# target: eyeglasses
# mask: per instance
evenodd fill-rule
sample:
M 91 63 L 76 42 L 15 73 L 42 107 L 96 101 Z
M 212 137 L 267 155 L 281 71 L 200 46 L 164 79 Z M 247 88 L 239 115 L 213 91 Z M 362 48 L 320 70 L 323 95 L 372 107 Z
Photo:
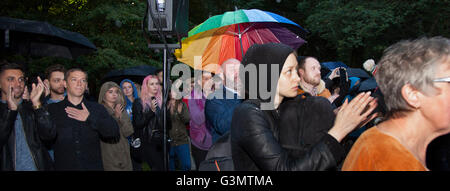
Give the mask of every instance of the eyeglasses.
M 446 77 L 442 78 L 434 79 L 433 82 L 445 82 L 449 83 L 450 81 L 450 77 Z

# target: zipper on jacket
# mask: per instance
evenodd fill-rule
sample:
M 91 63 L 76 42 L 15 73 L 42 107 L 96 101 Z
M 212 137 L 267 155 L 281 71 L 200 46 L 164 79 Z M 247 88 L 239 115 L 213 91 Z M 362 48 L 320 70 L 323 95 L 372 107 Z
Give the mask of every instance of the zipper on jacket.
M 13 161 L 14 159 L 13 165 L 14 172 L 16 168 L 16 160 L 17 156 L 15 155 L 17 155 L 16 150 L 16 142 L 15 138 L 16 140 L 15 131 L 15 126 L 14 129 L 14 144 L 13 142 L 14 146 L 14 154 Z

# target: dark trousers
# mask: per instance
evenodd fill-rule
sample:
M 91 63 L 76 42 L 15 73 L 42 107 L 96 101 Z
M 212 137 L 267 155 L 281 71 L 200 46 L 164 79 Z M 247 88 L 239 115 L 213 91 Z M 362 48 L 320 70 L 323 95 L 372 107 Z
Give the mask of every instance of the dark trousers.
M 196 170 L 198 170 L 201 162 L 205 159 L 208 152 L 209 151 L 202 150 L 198 148 L 192 144 L 191 145 L 191 149 L 192 155 L 194 159 L 196 167 Z
M 142 163 L 133 158 L 131 158 L 133 169 L 133 171 L 142 171 Z
M 163 142 L 158 140 L 153 139 L 150 143 L 144 142 L 143 155 L 144 160 L 150 167 L 152 172 L 153 171 L 164 171 L 164 159 Z

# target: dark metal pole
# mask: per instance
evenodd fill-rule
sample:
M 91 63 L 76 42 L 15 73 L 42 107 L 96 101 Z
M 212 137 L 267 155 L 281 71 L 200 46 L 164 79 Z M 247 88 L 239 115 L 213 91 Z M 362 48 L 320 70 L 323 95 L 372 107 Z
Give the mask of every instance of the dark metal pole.
M 241 54 L 242 59 L 244 55 L 243 50 L 242 39 L 241 38 L 242 34 L 241 33 L 239 24 L 237 24 L 238 28 L 238 35 L 240 44 Z
M 168 80 L 167 75 L 167 48 L 164 48 L 164 53 L 163 72 L 163 103 L 162 107 L 163 111 L 163 140 L 164 142 L 163 146 L 164 160 L 164 170 L 167 171 L 168 171 L 168 161 L 167 142 L 167 120 L 166 122 L 167 116 L 166 110 L 167 98 L 167 84 Z
M 237 24 L 238 30 L 238 35 L 240 44 L 241 54 L 242 59 L 244 55 L 243 51 L 243 48 L 241 36 L 242 36 L 240 29 L 239 23 Z M 237 6 L 235 6 L 235 10 L 234 14 L 236 14 L 236 10 L 237 11 L 239 10 Z

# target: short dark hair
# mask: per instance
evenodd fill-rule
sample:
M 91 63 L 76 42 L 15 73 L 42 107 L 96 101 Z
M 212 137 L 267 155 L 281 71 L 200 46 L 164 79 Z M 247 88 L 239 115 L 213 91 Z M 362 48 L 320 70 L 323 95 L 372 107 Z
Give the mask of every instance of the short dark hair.
M 13 62 L 9 62 L 5 60 L 1 60 L 3 61 L 0 61 L 0 75 L 6 70 L 11 69 L 15 69 L 20 70 L 24 73 L 25 73 L 25 69 L 23 65 Z
M 88 76 L 87 72 L 86 72 L 83 70 L 79 68 L 72 68 L 68 70 L 65 72 L 64 80 L 67 81 L 67 79 L 70 74 L 71 73 L 77 71 L 83 72 L 85 74 L 86 78 L 86 80 L 88 80 Z
M 317 60 L 317 58 L 310 56 L 298 56 L 297 58 L 298 64 L 296 70 L 297 68 L 297 72 L 301 67 L 301 69 L 305 69 L 305 64 L 307 59 L 309 58 L 313 58 Z
M 50 77 L 52 73 L 58 71 L 56 72 L 61 72 L 65 74 L 66 72 L 66 70 L 64 66 L 59 64 L 55 64 L 50 66 L 46 69 L 45 74 L 46 79 L 50 80 Z

